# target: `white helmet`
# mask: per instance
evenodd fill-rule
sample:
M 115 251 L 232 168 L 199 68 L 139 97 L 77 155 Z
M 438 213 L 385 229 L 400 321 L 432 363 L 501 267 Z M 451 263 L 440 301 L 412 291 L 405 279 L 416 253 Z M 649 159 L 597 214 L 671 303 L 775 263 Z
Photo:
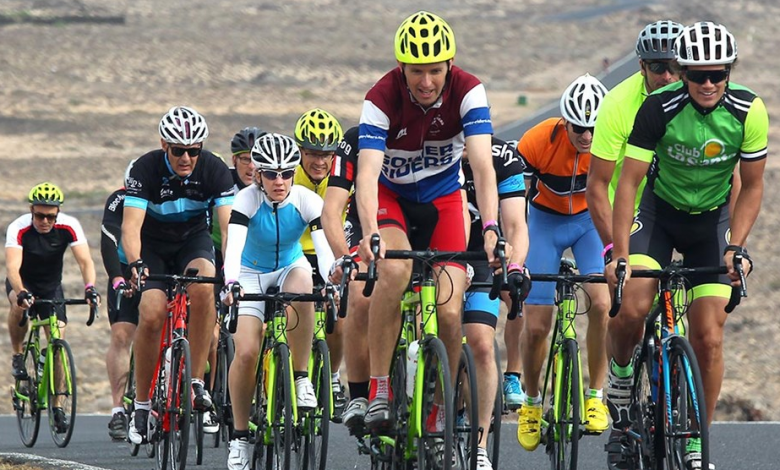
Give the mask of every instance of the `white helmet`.
M 675 58 L 674 42 L 679 35 L 683 28 L 683 25 L 669 20 L 662 20 L 647 25 L 638 35 L 636 47 L 636 53 L 639 58 L 643 60 L 671 60 Z
M 584 127 L 594 127 L 599 107 L 602 102 L 607 90 L 599 80 L 587 74 L 579 77 L 567 87 L 560 100 L 560 109 L 563 117 L 570 123 Z
M 251 157 L 257 169 L 264 170 L 284 170 L 296 168 L 301 160 L 301 154 L 298 145 L 294 139 L 285 135 L 274 133 L 268 133 L 259 137 L 255 142 L 251 151 Z
M 676 59 L 681 66 L 702 65 L 724 65 L 732 64 L 737 58 L 737 48 L 734 36 L 722 25 L 711 22 L 700 22 L 684 28 L 675 43 Z
M 162 118 L 159 125 L 159 133 L 161 138 L 167 143 L 187 146 L 197 144 L 205 141 L 209 134 L 208 126 L 203 116 L 193 109 L 185 106 L 171 107 Z

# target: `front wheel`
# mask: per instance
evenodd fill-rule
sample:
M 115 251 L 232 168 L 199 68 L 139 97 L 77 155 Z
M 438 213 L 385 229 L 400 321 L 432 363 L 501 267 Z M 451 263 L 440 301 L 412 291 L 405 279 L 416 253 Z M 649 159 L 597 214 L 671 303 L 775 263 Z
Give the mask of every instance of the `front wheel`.
M 454 390 L 453 411 L 457 413 L 457 418 L 455 424 L 454 449 L 459 468 L 471 470 L 477 470 L 477 453 L 479 437 L 479 424 L 477 378 L 473 354 L 469 345 L 464 343 L 462 346 Z
M 454 427 L 453 392 L 449 364 L 445 347 L 440 339 L 435 337 L 426 341 L 424 345 L 424 361 L 417 367 L 424 366 L 421 394 L 419 398 L 420 407 L 416 412 L 422 427 L 417 444 L 419 469 L 436 469 L 451 470 L 453 466 L 453 431 Z
M 19 433 L 23 444 L 27 447 L 32 447 L 36 443 L 39 431 L 41 411 L 38 406 L 38 386 L 40 378 L 37 373 L 37 364 L 38 354 L 33 346 L 25 348 L 25 364 L 28 374 L 27 378 L 23 379 L 17 379 L 14 386 L 13 407 L 16 415 Z
M 554 470 L 577 470 L 578 446 L 580 435 L 581 413 L 580 388 L 579 349 L 576 340 L 566 339 L 561 346 L 559 354 L 555 380 L 553 386 L 555 395 L 552 428 L 552 447 L 551 457 Z
M 65 340 L 60 339 L 54 341 L 52 348 L 52 364 L 47 363 L 49 379 L 48 384 L 48 400 L 49 422 L 52 438 L 57 446 L 63 448 L 67 446 L 72 436 L 75 423 L 77 407 L 77 385 L 75 364 L 70 346 Z
M 191 383 L 191 360 L 190 347 L 188 341 L 181 339 L 175 341 L 172 347 L 171 368 L 171 376 L 169 380 L 167 399 L 167 415 L 163 423 L 165 436 L 170 448 L 170 470 L 183 470 L 186 466 L 190 427 L 192 416 Z
M 280 470 L 290 470 L 291 464 L 291 454 L 296 443 L 293 428 L 293 415 L 292 410 L 293 402 L 292 377 L 289 347 L 285 344 L 279 344 L 274 348 L 275 375 L 272 385 L 273 389 L 269 404 L 271 416 L 271 425 L 272 443 L 267 453 L 267 469 Z
M 330 357 L 327 343 L 323 340 L 316 340 L 313 345 L 309 373 L 317 399 L 317 406 L 314 410 L 304 413 L 301 417 L 303 439 L 302 458 L 298 459 L 300 469 L 325 470 L 327 461 L 330 422 L 332 402 Z

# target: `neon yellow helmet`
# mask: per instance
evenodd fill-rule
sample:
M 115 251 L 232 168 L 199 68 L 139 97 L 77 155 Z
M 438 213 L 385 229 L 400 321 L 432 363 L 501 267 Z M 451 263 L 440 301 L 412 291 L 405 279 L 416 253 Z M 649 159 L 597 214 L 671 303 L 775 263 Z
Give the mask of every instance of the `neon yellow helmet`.
M 396 58 L 399 62 L 409 64 L 428 64 L 448 61 L 455 56 L 456 48 L 455 37 L 451 28 L 443 19 L 436 15 L 425 11 L 420 11 L 410 16 L 401 24 L 396 33 L 394 46 Z
M 295 127 L 294 136 L 297 144 L 306 149 L 321 151 L 335 151 L 343 136 L 342 129 L 338 121 L 328 112 L 319 108 L 315 108 L 304 113 L 298 120 Z
M 64 201 L 64 193 L 55 185 L 48 182 L 44 182 L 33 187 L 28 194 L 28 201 L 32 204 L 36 205 L 55 206 L 59 207 Z

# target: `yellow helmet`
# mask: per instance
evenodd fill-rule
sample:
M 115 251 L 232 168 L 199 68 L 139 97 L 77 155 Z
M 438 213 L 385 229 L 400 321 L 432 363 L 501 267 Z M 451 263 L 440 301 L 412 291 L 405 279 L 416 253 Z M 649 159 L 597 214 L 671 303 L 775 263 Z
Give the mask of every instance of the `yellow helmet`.
M 306 149 L 322 151 L 335 151 L 343 136 L 342 129 L 338 121 L 328 112 L 319 108 L 315 108 L 304 113 L 298 120 L 295 127 L 294 136 L 297 144 Z
M 451 28 L 443 19 L 436 15 L 425 11 L 420 11 L 410 16 L 401 24 L 396 33 L 394 46 L 396 58 L 399 62 L 409 64 L 427 64 L 447 61 L 455 57 L 456 47 L 454 34 Z
M 48 182 L 44 182 L 33 187 L 28 194 L 28 201 L 33 205 L 60 206 L 64 201 L 64 195 L 60 189 L 54 184 Z

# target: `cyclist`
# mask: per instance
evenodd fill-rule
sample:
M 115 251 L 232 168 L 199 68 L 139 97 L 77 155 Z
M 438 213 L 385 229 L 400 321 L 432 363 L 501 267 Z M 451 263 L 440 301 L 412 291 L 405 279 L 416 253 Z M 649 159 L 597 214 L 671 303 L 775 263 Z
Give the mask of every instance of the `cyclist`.
M 111 386 L 112 404 L 112 417 L 108 423 L 109 435 L 113 440 L 125 440 L 127 436 L 127 418 L 124 411 L 123 398 L 129 371 L 129 351 L 134 338 L 138 322 L 138 307 L 140 299 L 126 282 L 125 276 L 128 266 L 126 257 L 120 243 L 122 219 L 126 192 L 123 187 L 112 193 L 106 201 L 101 227 L 101 254 L 104 267 L 108 276 L 108 315 L 111 328 L 111 337 L 105 360 L 108 377 Z M 119 299 L 118 294 L 121 288 L 125 298 Z
M 472 287 L 467 290 L 463 319 L 465 335 L 474 355 L 476 372 L 478 376 L 478 424 L 485 432 L 481 432 L 478 445 L 477 470 L 493 470 L 487 451 L 488 434 L 498 383 L 494 345 L 495 331 L 499 314 L 499 299 L 489 299 L 489 287 Z M 521 302 L 530 288 L 530 281 L 522 268 L 528 248 L 528 230 L 525 221 L 525 187 L 522 174 L 525 167 L 515 148 L 500 139 L 492 138 L 492 161 L 498 183 L 500 218 L 507 240 L 513 247 L 512 256 L 507 260 L 509 285 L 517 285 L 525 290 L 520 296 Z M 471 218 L 468 251 L 480 251 L 484 245 L 482 233 L 482 219 L 479 212 L 473 174 L 469 163 L 467 149 L 463 151 L 463 163 L 465 198 Z M 493 273 L 486 262 L 471 262 L 474 272 L 473 280 L 491 282 Z M 512 306 L 509 298 L 505 297 L 507 305 Z
M 684 26 L 668 20 L 660 20 L 649 24 L 639 33 L 635 48 L 639 61 L 639 71 L 616 86 L 607 94 L 599 111 L 599 119 L 596 125 L 591 150 L 593 157 L 589 168 L 586 195 L 589 210 L 595 226 L 605 246 L 609 247 L 612 243 L 612 204 L 624 158 L 628 138 L 632 129 L 636 112 L 649 94 L 669 84 L 679 80 L 679 66 L 674 60 L 673 42 Z M 637 193 L 636 209 L 645 183 L 644 179 Z
M 81 225 L 77 219 L 59 211 L 65 199 L 62 191 L 52 183 L 44 182 L 33 187 L 27 195 L 31 213 L 22 215 L 9 224 L 6 234 L 5 252 L 6 260 L 6 292 L 10 307 L 7 324 L 12 348 L 12 374 L 15 379 L 24 380 L 29 377 L 24 363 L 23 344 L 29 323 L 19 326 L 24 310 L 31 309 L 31 313 L 43 320 L 56 313 L 61 325 L 61 332 L 64 337 L 67 320 L 65 308 L 55 308 L 51 305 L 34 305 L 35 298 L 50 299 L 63 299 L 62 278 L 64 252 L 70 247 L 80 269 L 85 286 L 85 299 L 92 305 L 99 305 L 100 297 L 94 285 L 96 276 L 88 244 Z M 59 430 L 66 431 L 69 423 L 62 408 L 54 405 L 54 420 Z
M 764 103 L 753 91 L 729 81 L 737 56 L 736 41 L 724 26 L 710 22 L 700 22 L 683 28 L 675 43 L 676 58 L 682 69 L 682 81 L 651 94 L 639 109 L 626 149 L 626 156 L 616 194 L 613 217 L 614 259 L 629 259 L 622 309 L 609 326 L 610 349 L 614 363 L 610 371 L 610 398 L 623 396 L 632 383 L 632 352 L 642 337 L 645 315 L 650 310 L 657 284 L 651 279 L 630 279 L 631 269 L 659 269 L 669 263 L 674 248 L 683 255 L 685 266 L 714 266 L 724 262 L 728 269 L 728 275 L 691 278 L 693 299 L 688 310 L 689 337 L 702 373 L 708 422 L 712 420 L 720 390 L 724 371 L 722 344 L 727 315 L 724 310 L 730 295 L 730 285 L 739 284 L 732 260 L 735 252 L 745 253 L 744 270 L 749 274 L 750 264 L 744 245 L 759 212 L 763 190 L 763 174 L 767 156 L 768 116 Z M 630 235 L 636 192 L 654 154 L 657 159 L 657 174 L 644 190 L 636 221 L 640 227 Z M 701 467 L 699 438 L 687 440 L 685 463 L 688 469 Z M 730 216 L 728 207 L 731 194 L 732 174 L 738 162 L 742 185 Z M 628 412 L 627 406 L 616 400 L 611 405 L 621 417 Z M 614 261 L 606 269 L 610 282 L 615 282 Z
M 362 272 L 367 271 L 367 266 L 357 255 L 357 249 L 362 233 L 356 205 L 352 199 L 358 167 L 358 140 L 359 128 L 355 126 L 346 131 L 335 152 L 334 161 L 328 181 L 328 189 L 325 196 L 322 219 L 323 228 L 336 260 L 332 272 L 334 280 L 338 282 L 342 275 L 343 256 L 352 256 Z M 365 415 L 368 403 L 370 372 L 369 367 L 369 352 L 367 332 L 369 299 L 362 294 L 363 284 L 355 282 L 349 285 L 348 314 L 345 320 L 343 334 L 350 339 L 343 344 L 350 400 L 340 418 L 353 435 L 362 435 Z M 349 207 L 346 218 L 342 221 L 343 209 L 345 205 Z
M 602 246 L 588 211 L 585 194 L 593 130 L 606 89 L 596 77 L 586 74 L 577 78 L 567 87 L 560 100 L 561 118 L 547 119 L 528 131 L 519 142 L 518 149 L 528 167 L 530 204 L 528 219 L 530 246 L 526 262 L 530 272 L 547 273 L 557 272 L 564 249 L 571 248 L 582 275 L 602 273 L 604 266 L 600 253 Z M 542 407 L 539 383 L 541 368 L 547 353 L 546 340 L 552 325 L 555 282 L 538 282 L 534 287 L 525 303 L 525 323 L 522 335 L 521 347 L 525 377 L 526 402 L 519 408 L 518 439 L 522 447 L 532 452 L 540 443 Z M 590 386 L 585 395 L 586 431 L 603 432 L 609 426 L 607 409 L 603 402 L 602 386 L 606 373 L 606 358 L 605 341 L 607 314 L 610 302 L 607 286 L 603 284 L 587 284 L 584 288 L 589 297 L 587 344 Z
M 209 208 L 213 201 L 223 232 L 223 244 L 235 187 L 229 171 L 220 158 L 202 148 L 209 133 L 206 119 L 192 108 L 177 106 L 171 108 L 162 118 L 158 127 L 161 149 L 151 151 L 136 160 L 127 171 L 121 242 L 130 267 L 132 285 L 138 286 L 140 277 L 149 273 L 183 273 L 190 268 L 196 268 L 200 276 L 215 276 L 214 250 L 208 227 Z M 136 385 L 135 411 L 129 427 L 129 440 L 138 445 L 146 440 L 147 420 L 150 407 L 149 390 L 158 353 L 160 332 L 164 322 L 167 302 L 165 283 L 146 281 L 142 285 L 139 309 L 139 323 L 133 347 Z M 192 393 L 194 410 L 207 411 L 212 405 L 211 397 L 205 389 L 203 379 L 216 317 L 213 287 L 203 284 L 192 284 L 187 288 L 191 303 L 188 334 L 192 352 Z
M 301 163 L 295 173 L 294 184 L 311 190 L 324 199 L 327 191 L 329 176 L 333 163 L 334 153 L 343 136 L 341 125 L 329 112 L 319 108 L 315 108 L 303 113 L 295 124 L 294 136 L 301 153 Z M 343 356 L 342 323 L 337 323 L 333 332 L 326 337 L 330 356 L 334 410 L 332 418 L 334 422 L 340 422 L 342 413 L 347 402 L 340 379 L 339 370 Z M 304 254 L 312 266 L 314 286 L 324 286 L 326 273 L 319 273 L 317 267 L 317 258 L 309 229 L 307 226 L 301 240 Z M 346 206 L 341 206 L 343 215 Z
M 485 236 L 484 248 L 492 266 L 497 263 L 493 251 L 498 238 L 497 207 L 497 190 L 491 155 L 492 126 L 485 89 L 476 77 L 453 65 L 455 39 L 451 28 L 443 19 L 429 12 L 421 11 L 411 15 L 399 27 L 395 36 L 395 53 L 398 66 L 379 80 L 366 95 L 360 120 L 359 135 L 358 210 L 364 235 L 359 250 L 360 258 L 368 262 L 374 258 L 369 246 L 372 234 L 381 234 L 378 269 L 379 275 L 370 306 L 368 335 L 371 373 L 368 408 L 364 422 L 370 431 L 387 430 L 393 421 L 388 399 L 392 397 L 388 377 L 396 336 L 387 332 L 400 330 L 399 300 L 410 279 L 412 262 L 382 259 L 385 249 L 432 248 L 445 251 L 463 251 L 466 247 L 463 206 L 460 190 L 460 160 L 464 145 L 468 146 Z M 438 277 L 438 295 L 442 302 L 438 307 L 439 332 L 450 358 L 459 358 L 462 336 L 460 319 L 466 279 L 465 267 L 456 263 L 441 263 L 438 273 L 449 265 L 446 275 Z M 459 361 L 452 359 L 450 365 L 454 379 Z
M 223 300 L 227 305 L 232 304 L 232 287 L 238 283 L 250 293 L 265 292 L 273 286 L 285 292 L 311 293 L 313 289 L 311 265 L 304 256 L 300 241 L 305 228 L 309 226 L 318 257 L 320 272 L 329 272 L 334 257 L 321 230 L 320 220 L 323 202 L 314 192 L 293 183 L 293 177 L 302 156 L 295 141 L 290 137 L 270 132 L 256 140 L 251 153 L 256 169 L 255 184 L 241 190 L 235 200 L 228 230 L 228 244 L 225 259 L 225 284 Z M 250 408 L 255 381 L 246 378 L 253 377 L 265 328 L 265 302 L 240 302 L 237 331 L 233 336 L 235 343 L 235 356 L 229 372 L 229 389 L 233 408 L 234 430 L 231 436 L 228 469 L 247 469 L 251 455 L 248 426 Z M 304 410 L 316 408 L 316 396 L 307 372 L 314 327 L 314 308 L 311 302 L 292 302 L 292 310 L 297 313 L 297 321 L 291 321 L 287 334 L 290 344 L 298 409 Z

